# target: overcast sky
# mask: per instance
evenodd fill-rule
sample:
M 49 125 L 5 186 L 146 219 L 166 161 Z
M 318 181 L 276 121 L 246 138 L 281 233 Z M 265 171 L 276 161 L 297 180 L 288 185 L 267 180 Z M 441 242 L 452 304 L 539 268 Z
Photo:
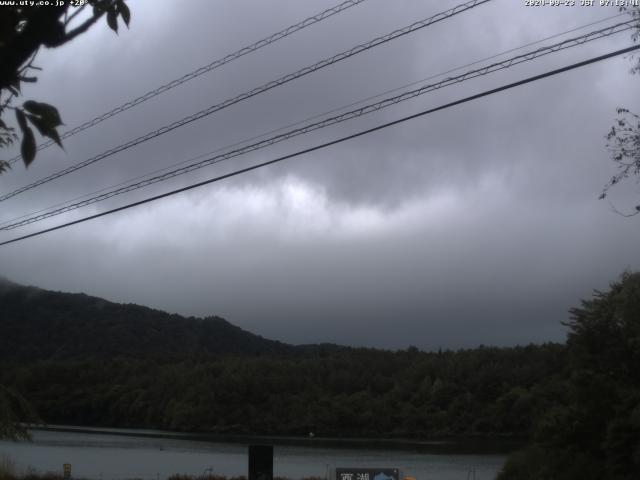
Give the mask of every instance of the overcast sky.
M 220 315 L 236 325 L 266 337 L 293 343 L 331 342 L 388 348 L 452 348 L 564 340 L 568 309 L 616 279 L 626 269 L 640 269 L 640 219 L 616 216 L 607 201 L 597 200 L 603 185 L 616 171 L 606 148 L 605 136 L 614 121 L 618 105 L 640 111 L 640 77 L 629 75 L 632 59 L 619 57 L 458 106 L 244 175 L 120 213 L 0 248 L 0 274 L 14 281 L 60 291 L 83 292 L 119 302 L 132 302 L 186 315 Z M 0 204 L 0 222 L 33 212 L 387 91 L 619 13 L 615 7 L 527 7 L 524 0 L 495 0 L 243 102 Z M 43 70 L 38 83 L 24 88 L 24 97 L 55 104 L 69 129 L 169 81 L 339 2 L 287 0 L 141 0 L 129 2 L 132 14 L 131 28 L 116 35 L 103 22 L 65 47 L 40 53 L 36 62 Z M 361 4 L 201 77 L 64 141 L 65 151 L 54 147 L 41 152 L 27 171 L 20 163 L 0 178 L 0 191 L 8 192 L 206 107 L 369 40 L 462 3 L 458 1 L 367 0 Z M 2 240 L 98 212 L 343 136 L 478 92 L 632 44 L 629 31 L 426 95 L 414 100 L 62 216 L 1 234 Z M 621 211 L 638 203 L 640 188 L 632 181 L 613 191 L 610 199 Z M 499 57 L 499 60 L 627 19 L 620 17 Z

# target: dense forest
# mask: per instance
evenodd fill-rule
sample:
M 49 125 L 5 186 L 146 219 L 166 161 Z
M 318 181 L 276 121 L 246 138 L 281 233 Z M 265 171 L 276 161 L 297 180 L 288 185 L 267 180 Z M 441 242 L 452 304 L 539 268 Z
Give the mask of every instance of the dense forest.
M 294 346 L 267 340 L 240 329 L 219 318 L 186 318 L 135 305 L 122 305 L 81 294 L 52 292 L 5 282 L 0 290 L 0 382 L 27 397 L 44 422 L 77 425 L 164 428 L 172 430 L 226 433 L 291 434 L 330 436 L 405 437 L 413 438 L 472 435 L 527 436 L 533 419 L 552 402 L 543 386 L 552 383 L 565 362 L 565 347 L 554 344 L 512 348 L 483 348 L 454 352 L 425 353 L 415 348 L 397 352 L 330 345 Z
M 619 282 L 612 284 L 609 292 L 596 292 L 593 299 L 583 301 L 581 307 L 572 309 L 570 320 L 567 324 L 569 331 L 566 348 L 567 356 L 562 373 L 561 390 L 554 398 L 552 407 L 536 417 L 527 448 L 511 456 L 499 480 L 557 479 L 568 480 L 636 480 L 640 477 L 640 273 L 625 273 Z
M 460 352 L 422 353 L 411 350 L 396 353 L 361 349 L 290 354 L 277 356 L 207 356 L 168 360 L 124 358 L 109 360 L 6 362 L 1 363 L 0 383 L 14 387 L 31 401 L 42 418 L 49 423 L 80 425 L 163 428 L 172 430 L 264 434 L 306 434 L 311 431 L 320 436 L 421 437 L 471 435 L 528 435 L 533 418 L 552 404 L 547 385 L 562 366 L 564 351 L 558 344 L 507 349 L 482 348 Z
M 133 304 L 119 304 L 83 294 L 73 294 L 48 291 L 33 287 L 24 287 L 0 278 L 0 360 L 32 361 L 37 360 L 66 360 L 88 358 L 111 358 L 122 356 L 141 358 L 231 353 L 241 354 L 287 352 L 292 348 L 280 342 L 268 340 L 240 329 L 219 317 L 199 318 L 188 318 Z
M 4 283 L 0 290 L 0 384 L 27 398 L 43 422 L 90 426 L 137 427 L 229 434 L 307 435 L 347 437 L 405 438 L 480 437 L 493 436 L 528 439 L 528 446 L 510 457 L 500 478 L 505 479 L 640 479 L 640 274 L 627 273 L 606 292 L 598 294 L 570 312 L 567 343 L 504 348 L 484 347 L 455 351 L 423 352 L 414 347 L 397 352 L 330 345 L 293 346 L 267 340 L 244 331 L 219 318 L 185 318 L 134 305 L 119 305 L 84 295 L 63 294 Z

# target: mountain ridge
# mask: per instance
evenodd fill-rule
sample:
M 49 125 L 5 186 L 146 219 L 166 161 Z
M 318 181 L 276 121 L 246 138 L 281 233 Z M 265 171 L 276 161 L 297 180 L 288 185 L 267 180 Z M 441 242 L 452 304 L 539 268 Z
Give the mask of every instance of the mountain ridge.
M 63 360 L 89 358 L 139 357 L 234 354 L 267 354 L 288 353 L 296 347 L 274 340 L 270 340 L 237 327 L 220 316 L 196 317 L 187 317 L 132 303 L 128 304 L 113 302 L 83 293 L 70 293 L 47 290 L 32 286 L 20 285 L 0 276 L 0 359 L 20 361 L 29 360 Z

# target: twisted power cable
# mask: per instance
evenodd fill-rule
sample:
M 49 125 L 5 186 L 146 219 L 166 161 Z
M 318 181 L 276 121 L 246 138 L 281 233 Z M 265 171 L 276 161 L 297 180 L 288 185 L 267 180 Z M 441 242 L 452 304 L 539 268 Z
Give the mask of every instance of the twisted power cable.
M 377 38 L 307 67 L 269 82 L 221 103 L 214 105 L 120 145 L 88 159 L 66 168 L 32 183 L 0 196 L 0 202 L 5 200 L 88 166 L 108 157 L 171 131 L 247 99 L 306 75 L 400 37 L 409 34 L 433 24 L 461 13 L 488 2 L 492 0 L 473 0 L 455 7 Z
M 371 113 L 408 100 L 432 91 L 498 71 L 563 50 L 581 45 L 585 43 L 623 32 L 635 27 L 635 22 L 630 20 L 576 37 L 545 47 L 476 69 L 454 77 L 449 77 L 439 82 L 422 86 L 422 87 L 334 116 L 307 125 L 231 151 L 211 157 L 201 161 L 154 176 L 66 206 L 37 215 L 0 227 L 0 231 L 6 231 L 36 222 L 77 209 L 181 175 L 254 151 L 270 146 L 300 135 L 304 134 Z
M 171 81 L 90 120 L 62 134 L 60 138 L 65 139 L 92 127 L 106 120 L 191 80 L 266 46 L 271 44 L 305 28 L 359 4 L 366 0 L 347 0 L 333 7 L 307 18 L 302 21 L 236 51 Z M 52 139 L 37 145 L 37 151 L 47 148 L 55 143 Z M 22 155 L 17 155 L 8 161 L 11 165 L 21 159 Z

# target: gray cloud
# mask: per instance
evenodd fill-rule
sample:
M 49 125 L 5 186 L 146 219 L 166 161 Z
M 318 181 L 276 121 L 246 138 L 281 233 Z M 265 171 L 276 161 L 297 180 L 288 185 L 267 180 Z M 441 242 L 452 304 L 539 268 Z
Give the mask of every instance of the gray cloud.
M 595 288 L 603 288 L 625 268 L 639 268 L 637 222 L 614 215 L 596 195 L 613 170 L 603 139 L 619 105 L 637 106 L 636 78 L 627 75 L 629 60 L 615 59 L 445 111 L 145 207 L 0 249 L 0 270 L 13 280 L 59 290 L 82 291 L 114 300 L 144 304 L 189 315 L 218 314 L 247 329 L 280 340 L 301 343 L 324 341 L 395 348 L 412 344 L 425 348 L 524 343 L 563 339 L 567 310 Z M 610 8 L 527 8 L 517 2 L 497 1 L 235 106 L 0 205 L 1 220 L 87 193 L 375 94 L 616 13 Z M 134 5 L 132 28 L 116 37 L 104 26 L 93 29 L 80 43 L 42 54 L 42 80 L 24 95 L 58 104 L 70 126 L 326 7 L 324 2 L 236 2 L 229 4 L 167 2 L 162 9 L 147 1 Z M 188 114 L 373 37 L 456 4 L 371 1 L 181 87 L 65 142 L 65 151 L 48 149 L 27 172 L 20 167 L 0 178 L 1 190 L 13 189 Z M 628 45 L 630 35 L 625 34 L 430 94 L 413 102 L 306 136 L 71 215 L 66 220 L 316 144 L 524 77 Z M 629 203 L 639 195 L 632 185 L 615 193 L 616 204 Z

